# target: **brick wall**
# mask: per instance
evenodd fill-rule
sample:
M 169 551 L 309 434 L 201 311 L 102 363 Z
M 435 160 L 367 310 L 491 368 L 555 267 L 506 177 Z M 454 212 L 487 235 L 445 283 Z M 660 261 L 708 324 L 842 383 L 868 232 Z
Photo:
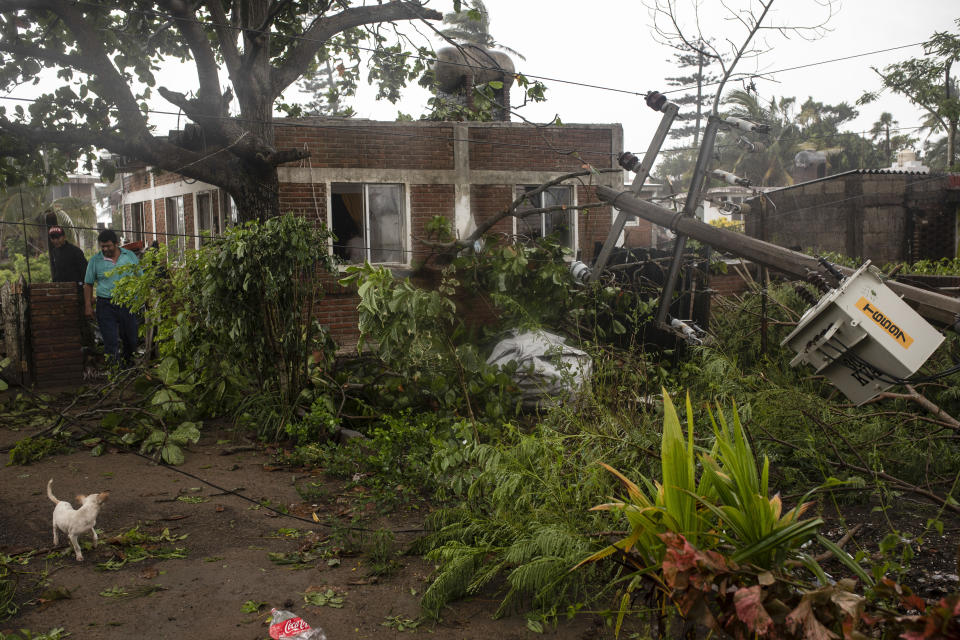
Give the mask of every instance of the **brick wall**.
M 602 244 L 610 229 L 612 217 L 610 207 L 606 206 L 577 210 L 580 259 L 588 263 L 592 262 L 595 257 L 595 246 L 598 242 Z M 598 202 L 595 187 L 591 186 L 577 186 L 577 202 L 581 205 Z
M 453 129 L 449 126 L 437 126 L 425 127 L 417 123 L 378 123 L 365 126 L 350 123 L 332 124 L 320 122 L 313 126 L 276 126 L 275 143 L 278 148 L 301 148 L 305 145 L 311 151 L 310 165 L 314 168 L 335 168 L 350 169 L 363 168 L 386 169 L 453 169 L 454 163 L 453 148 Z M 293 162 L 286 166 L 300 166 L 300 162 Z
M 303 216 L 318 222 L 326 223 L 327 218 L 326 205 L 327 200 L 325 183 L 308 184 L 298 183 L 282 183 L 279 195 L 279 203 L 280 211 L 284 213 L 292 212 L 297 215 Z
M 624 227 L 625 239 L 624 243 L 626 247 L 642 247 L 644 248 L 653 246 L 652 229 L 652 223 L 641 219 L 638 225 Z
M 413 251 L 413 262 L 420 262 L 426 259 L 432 252 L 431 248 L 420 242 L 428 236 L 425 226 L 434 216 L 441 216 L 446 218 L 452 226 L 454 222 L 454 207 L 455 191 L 453 185 L 410 185 L 411 231 Z
M 82 288 L 73 283 L 34 283 L 29 286 L 29 308 L 28 322 L 32 355 L 31 364 L 33 381 L 38 386 L 45 387 L 68 386 L 80 384 L 82 380 L 83 360 L 81 349 L 81 324 L 83 320 Z
M 421 241 L 426 235 L 425 226 L 433 216 L 444 216 L 453 223 L 455 218 L 457 184 L 470 183 L 470 213 L 478 224 L 510 205 L 517 185 L 582 168 L 584 162 L 600 167 L 614 167 L 614 153 L 619 150 L 623 133 L 617 125 L 572 125 L 542 129 L 511 123 L 461 123 L 336 121 L 303 119 L 295 122 L 279 120 L 275 132 L 276 148 L 308 148 L 311 154 L 309 162 L 289 162 L 281 175 L 279 209 L 327 223 L 327 182 L 403 182 L 409 204 L 410 242 L 413 249 L 411 264 L 422 263 L 433 251 Z M 317 318 L 330 327 L 335 339 L 348 344 L 356 341 L 356 293 L 343 290 L 330 282 L 322 284 L 327 296 L 313 309 Z M 581 259 L 592 261 L 595 243 L 604 241 L 612 218 L 610 207 L 598 207 L 576 212 Z M 580 204 L 597 201 L 593 186 L 577 185 L 576 201 Z M 131 193 L 151 186 L 147 172 L 132 175 L 129 188 Z M 165 232 L 164 200 L 158 199 L 151 202 L 156 209 L 156 232 Z M 183 198 L 187 233 L 194 233 L 192 196 Z M 162 171 L 154 175 L 154 187 L 175 183 L 179 177 Z M 497 225 L 492 231 L 513 234 L 513 220 L 508 218 Z M 145 205 L 144 214 L 148 234 L 152 230 L 150 211 Z M 486 184 L 482 182 L 511 180 L 516 173 L 518 182 L 509 184 Z M 473 172 L 498 171 L 510 173 L 481 177 Z M 454 154 L 462 149 L 465 153 L 457 159 Z
M 472 185 L 470 193 L 471 199 L 470 207 L 476 223 L 480 224 L 489 220 L 498 213 L 507 208 L 512 201 L 516 197 L 513 185 Z M 505 218 L 491 228 L 490 233 L 498 233 L 513 234 L 513 218 Z
M 510 170 L 571 171 L 579 169 L 585 162 L 601 167 L 613 166 L 614 159 L 611 155 L 612 133 L 609 129 L 568 127 L 541 129 L 526 127 L 481 127 L 471 126 L 468 131 L 470 141 L 469 154 L 470 168 L 477 170 Z
M 749 287 L 747 283 L 739 274 L 733 273 L 725 274 L 711 274 L 709 277 L 709 286 L 713 291 L 712 295 L 721 297 L 741 294 L 747 291 Z

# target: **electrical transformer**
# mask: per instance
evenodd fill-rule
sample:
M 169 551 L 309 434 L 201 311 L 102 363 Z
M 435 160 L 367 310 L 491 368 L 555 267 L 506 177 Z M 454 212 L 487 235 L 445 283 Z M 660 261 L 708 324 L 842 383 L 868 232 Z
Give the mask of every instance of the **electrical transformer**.
M 854 404 L 862 404 L 916 372 L 944 340 L 943 336 L 883 283 L 878 270 L 868 262 L 842 281 L 838 288 L 831 290 L 803 314 L 796 328 L 780 343 L 798 353 L 789 363 L 794 367 L 806 362 L 828 379 Z

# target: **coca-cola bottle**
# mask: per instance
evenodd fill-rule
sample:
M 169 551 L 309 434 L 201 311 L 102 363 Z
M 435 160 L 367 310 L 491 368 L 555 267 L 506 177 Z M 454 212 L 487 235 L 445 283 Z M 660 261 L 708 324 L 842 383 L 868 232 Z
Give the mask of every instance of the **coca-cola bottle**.
M 269 630 L 270 637 L 277 640 L 326 640 L 325 632 L 318 628 L 314 629 L 301 618 L 291 611 L 271 609 L 272 618 Z

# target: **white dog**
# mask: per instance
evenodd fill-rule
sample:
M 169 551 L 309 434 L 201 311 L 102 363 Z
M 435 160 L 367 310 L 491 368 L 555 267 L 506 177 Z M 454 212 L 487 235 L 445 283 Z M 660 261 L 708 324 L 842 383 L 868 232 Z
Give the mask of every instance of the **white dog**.
M 98 544 L 98 538 L 95 529 L 96 518 L 103 503 L 109 496 L 109 491 L 88 495 L 78 495 L 77 498 L 81 505 L 80 509 L 74 509 L 70 503 L 65 501 L 60 501 L 52 494 L 52 485 L 53 479 L 50 479 L 47 486 L 47 493 L 49 498 L 56 506 L 53 512 L 53 545 L 58 547 L 58 529 L 66 533 L 75 552 L 77 561 L 82 561 L 83 557 L 77 540 L 77 536 L 88 531 L 92 533 L 94 548 Z

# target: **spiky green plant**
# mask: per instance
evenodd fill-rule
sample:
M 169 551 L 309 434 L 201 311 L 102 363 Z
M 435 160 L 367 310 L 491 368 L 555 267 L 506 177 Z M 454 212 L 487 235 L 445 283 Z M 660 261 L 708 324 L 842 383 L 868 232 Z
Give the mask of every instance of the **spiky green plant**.
M 768 497 L 769 460 L 765 457 L 759 470 L 734 404 L 732 430 L 721 411 L 718 422 L 710 412 L 715 439 L 712 451 L 695 454 L 693 436 L 693 413 L 688 394 L 686 402 L 688 430 L 685 438 L 672 401 L 664 389 L 664 423 L 661 456 L 663 484 L 643 478 L 646 491 L 609 465 L 603 465 L 620 480 L 627 490 L 627 498 L 595 506 L 593 510 L 615 510 L 623 513 L 632 526 L 629 535 L 584 559 L 580 566 L 617 554 L 630 559 L 639 570 L 646 571 L 658 567 L 663 559 L 664 545 L 660 535 L 666 533 L 680 534 L 693 546 L 707 549 L 725 547 L 733 561 L 754 564 L 767 569 L 780 567 L 786 557 L 815 536 L 823 521 L 819 518 L 803 520 L 799 518 L 811 503 L 800 504 L 783 514 L 780 496 Z M 696 460 L 704 468 L 698 484 L 696 477 Z
M 680 533 L 695 546 L 710 532 L 711 524 L 704 516 L 698 504 L 702 491 L 709 491 L 709 483 L 696 483 L 693 429 L 693 412 L 689 396 L 686 397 L 687 432 L 685 436 L 675 408 L 667 392 L 663 390 L 664 412 L 661 454 L 662 484 L 643 477 L 646 492 L 617 470 L 604 463 L 600 464 L 617 477 L 626 488 L 629 499 L 613 501 L 593 507 L 595 511 L 621 511 L 632 526 L 629 535 L 593 554 L 579 563 L 578 567 L 615 554 L 626 555 L 635 550 L 642 560 L 640 564 L 645 567 L 656 566 L 662 559 L 665 547 L 658 535 L 667 531 Z
M 800 520 L 800 516 L 813 504 L 803 501 L 785 513 L 779 494 L 769 497 L 769 459 L 764 455 L 762 466 L 759 470 L 734 402 L 732 414 L 732 430 L 719 406 L 715 420 L 713 411 L 709 411 L 715 437 L 715 454 L 700 455 L 704 481 L 716 494 L 716 500 L 698 498 L 701 504 L 715 515 L 722 540 L 737 549 L 730 558 L 736 562 L 748 562 L 766 568 L 780 566 L 789 553 L 814 536 L 823 522 L 820 518 Z

